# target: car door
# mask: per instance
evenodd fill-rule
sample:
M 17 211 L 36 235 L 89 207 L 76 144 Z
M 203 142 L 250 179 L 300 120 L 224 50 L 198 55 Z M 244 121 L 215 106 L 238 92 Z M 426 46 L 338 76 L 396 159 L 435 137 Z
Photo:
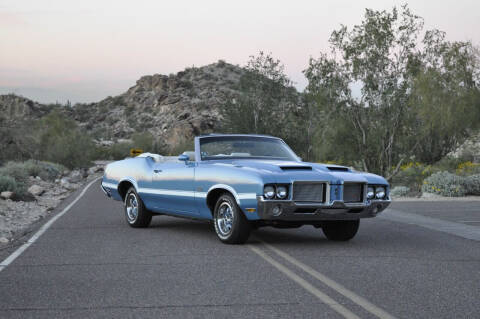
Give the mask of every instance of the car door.
M 155 209 L 161 212 L 165 212 L 184 215 L 197 215 L 198 211 L 195 204 L 195 191 L 194 186 L 195 162 L 183 162 L 177 161 L 158 164 L 153 165 L 152 170 L 152 188 L 153 202 Z

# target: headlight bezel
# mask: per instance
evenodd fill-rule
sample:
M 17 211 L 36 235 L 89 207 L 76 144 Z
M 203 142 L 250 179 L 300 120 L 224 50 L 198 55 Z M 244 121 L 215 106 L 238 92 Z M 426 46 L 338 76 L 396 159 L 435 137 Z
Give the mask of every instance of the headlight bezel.
M 274 199 L 276 195 L 276 189 L 274 185 L 265 185 L 263 191 L 263 195 L 265 199 Z
M 284 185 L 278 185 L 276 188 L 275 196 L 279 199 L 286 199 L 288 195 L 288 187 Z
M 384 199 L 386 195 L 386 187 L 382 186 L 379 186 L 375 188 L 375 198 L 378 199 Z
M 378 184 L 368 184 L 367 187 L 367 200 L 387 200 L 388 198 L 387 193 L 388 185 Z M 371 196 L 369 190 L 373 189 L 373 196 Z
M 373 186 L 367 186 L 367 199 L 371 200 L 371 199 L 375 198 L 375 187 Z
M 290 186 L 289 184 L 265 184 L 263 190 L 263 198 L 267 200 L 286 200 L 289 198 Z M 280 194 L 279 190 L 284 190 L 284 195 Z M 274 192 L 273 197 L 271 193 L 271 192 L 272 188 Z M 267 191 L 268 189 L 268 193 L 267 195 Z

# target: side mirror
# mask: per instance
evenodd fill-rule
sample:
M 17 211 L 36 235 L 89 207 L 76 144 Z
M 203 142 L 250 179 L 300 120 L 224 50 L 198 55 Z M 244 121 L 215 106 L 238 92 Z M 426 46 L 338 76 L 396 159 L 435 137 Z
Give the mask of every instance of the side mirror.
M 185 163 L 189 161 L 189 156 L 185 154 L 181 154 L 180 156 L 179 154 L 178 160 L 181 161 L 185 162 Z

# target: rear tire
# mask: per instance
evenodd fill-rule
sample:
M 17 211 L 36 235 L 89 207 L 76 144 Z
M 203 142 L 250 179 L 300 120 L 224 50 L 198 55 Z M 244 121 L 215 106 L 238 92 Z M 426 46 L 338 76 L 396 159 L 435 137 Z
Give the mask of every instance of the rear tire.
M 151 221 L 152 217 L 152 213 L 146 209 L 143 202 L 136 192 L 135 188 L 131 187 L 127 192 L 124 203 L 124 207 L 126 220 L 128 224 L 132 227 L 137 228 L 143 228 L 148 227 Z
M 323 232 L 328 239 L 334 241 L 347 241 L 351 239 L 356 235 L 359 228 L 360 220 L 341 220 L 327 221 L 323 222 L 322 227 Z
M 251 231 L 251 227 L 248 221 L 234 199 L 230 194 L 224 194 L 218 199 L 214 209 L 214 226 L 216 234 L 221 241 L 226 244 L 242 244 L 247 241 Z

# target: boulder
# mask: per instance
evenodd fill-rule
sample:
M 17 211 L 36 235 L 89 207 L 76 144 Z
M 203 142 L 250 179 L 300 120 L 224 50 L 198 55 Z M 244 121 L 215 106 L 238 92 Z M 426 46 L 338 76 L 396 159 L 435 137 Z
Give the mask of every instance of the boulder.
M 9 243 L 9 240 L 5 237 L 0 237 L 0 244 L 5 244 Z
M 70 182 L 69 178 L 65 177 L 64 177 L 60 179 L 60 184 L 63 188 L 68 189 L 70 190 L 75 188 Z
M 32 185 L 32 186 L 28 188 L 28 192 L 33 195 L 36 196 L 41 196 L 45 191 L 46 190 L 42 187 L 38 185 Z
M 82 181 L 84 177 L 83 176 L 83 172 L 82 172 L 79 170 L 75 170 L 71 172 L 68 177 L 68 181 L 71 183 L 77 183 Z
M 12 199 L 14 195 L 14 193 L 10 191 L 5 191 L 0 193 L 0 197 L 3 199 Z
M 103 167 L 99 166 L 96 166 L 89 168 L 88 173 L 90 175 L 92 175 L 96 173 L 101 172 L 103 171 Z

